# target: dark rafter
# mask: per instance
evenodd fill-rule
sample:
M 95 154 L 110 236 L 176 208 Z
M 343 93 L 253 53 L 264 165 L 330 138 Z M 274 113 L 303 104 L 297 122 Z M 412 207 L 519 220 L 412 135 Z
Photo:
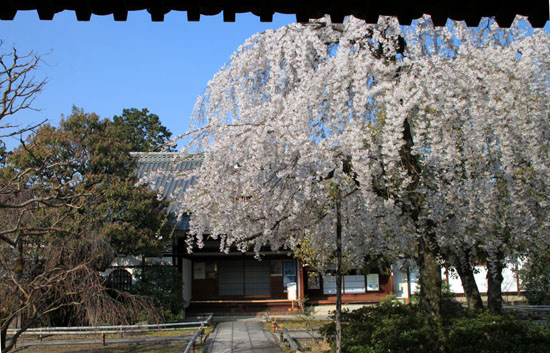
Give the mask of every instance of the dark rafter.
M 464 0 L 460 1 L 442 0 L 345 0 L 332 1 L 326 0 L 255 0 L 236 0 L 230 1 L 210 0 L 42 0 L 1 0 L 0 5 L 0 20 L 13 20 L 19 10 L 37 10 L 40 20 L 52 20 L 56 13 L 67 10 L 75 12 L 76 18 L 80 21 L 89 21 L 92 15 L 113 15 L 114 21 L 125 21 L 129 11 L 138 11 L 147 10 L 151 15 L 151 21 L 163 21 L 166 14 L 172 11 L 186 11 L 188 21 L 199 21 L 202 15 L 216 15 L 223 12 L 223 21 L 234 22 L 236 13 L 245 13 L 250 12 L 259 17 L 261 22 L 271 22 L 275 13 L 294 14 L 298 22 L 306 22 L 310 19 L 318 18 L 329 13 L 334 23 L 342 22 L 345 16 L 350 15 L 364 19 L 370 23 L 375 23 L 380 15 L 395 15 L 403 25 L 407 25 L 424 14 L 430 14 L 435 25 L 439 26 L 444 25 L 448 18 L 455 20 L 463 20 L 470 26 L 477 26 L 482 17 L 494 17 L 501 27 L 509 27 L 517 14 L 527 16 L 533 27 L 543 27 L 549 18 L 549 2 L 545 0 L 504 1 L 500 0 Z

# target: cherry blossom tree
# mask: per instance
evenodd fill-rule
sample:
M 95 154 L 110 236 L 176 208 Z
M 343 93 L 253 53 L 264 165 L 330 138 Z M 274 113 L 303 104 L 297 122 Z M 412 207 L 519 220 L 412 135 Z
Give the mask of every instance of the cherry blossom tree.
M 458 27 L 453 32 L 440 30 L 436 37 L 433 29 L 416 28 L 416 33 L 407 35 L 408 55 L 401 63 L 400 77 L 384 97 L 387 116 L 393 115 L 393 123 L 409 125 L 413 135 L 404 142 L 410 145 L 419 167 L 399 188 L 406 191 L 409 185 L 414 185 L 414 196 L 422 200 L 422 211 L 426 228 L 434 227 L 435 244 L 453 253 L 451 264 L 457 268 L 466 290 L 468 279 L 473 280 L 471 259 L 478 256 L 487 260 L 489 273 L 489 309 L 499 312 L 502 306 L 501 285 L 503 264 L 537 247 L 545 247 L 548 234 L 548 162 L 549 145 L 548 98 L 548 33 L 529 33 L 519 20 L 509 32 L 490 25 L 483 31 Z M 426 32 L 439 39 L 432 42 L 431 48 L 426 47 Z M 398 166 L 393 173 L 408 174 L 406 165 Z M 360 175 L 367 167 L 358 167 Z M 382 136 L 389 137 L 390 132 L 384 132 Z
M 320 83 L 328 77 L 332 82 L 340 76 L 334 64 L 347 67 L 335 51 L 343 41 L 352 43 L 365 33 L 349 31 L 344 27 L 323 21 L 304 26 L 294 25 L 253 37 L 246 42 L 228 66 L 220 71 L 212 81 L 197 110 L 195 142 L 196 146 L 208 145 L 204 153 L 204 162 L 196 174 L 200 176 L 191 191 L 185 193 L 181 211 L 192 213 L 190 247 L 196 240 L 201 247 L 204 233 L 221 240 L 221 250 L 228 251 L 233 246 L 244 252 L 252 247 L 258 254 L 262 246 L 295 248 L 304 237 L 313 236 L 315 244 L 333 254 L 324 260 L 337 262 L 337 273 L 341 274 L 342 254 L 353 263 L 360 264 L 368 253 L 393 252 L 407 241 L 388 241 L 375 225 L 385 221 L 389 226 L 400 227 L 399 221 L 390 215 L 370 213 L 354 174 L 344 131 L 349 122 L 331 113 L 331 107 L 342 109 L 340 99 L 349 100 L 345 97 L 331 97 L 324 94 L 325 85 Z M 314 104 L 325 101 L 327 112 L 316 112 L 305 105 L 310 101 L 310 95 L 315 97 Z M 339 332 L 339 315 L 341 303 L 341 276 L 337 274 L 337 330 Z M 366 55 L 378 55 L 375 47 Z M 375 222 L 372 217 L 382 218 Z
M 482 252 L 497 265 L 535 242 L 536 236 L 544 237 L 548 229 L 547 202 L 548 162 L 548 36 L 545 32 L 520 33 L 518 26 L 503 34 L 514 38 L 504 43 L 485 37 L 494 31 L 473 31 L 455 23 L 445 28 L 433 28 L 427 18 L 404 33 L 395 20 L 383 18 L 375 26 L 350 17 L 341 25 L 333 25 L 326 19 L 304 25 L 296 24 L 259 34 L 247 40 L 209 83 L 206 92 L 198 101 L 191 130 L 189 150 L 203 152 L 203 164 L 194 172 L 199 180 L 180 200 L 180 214 L 191 213 L 189 248 L 202 245 L 205 234 L 220 241 L 220 250 L 228 252 L 231 247 L 244 251 L 253 248 L 258 254 L 263 246 L 295 248 L 305 238 L 322 248 L 334 249 L 337 258 L 340 235 L 344 252 L 359 265 L 369 255 L 406 255 L 414 258 L 420 270 L 421 308 L 436 323 L 440 317 L 442 249 L 457 254 L 462 247 Z

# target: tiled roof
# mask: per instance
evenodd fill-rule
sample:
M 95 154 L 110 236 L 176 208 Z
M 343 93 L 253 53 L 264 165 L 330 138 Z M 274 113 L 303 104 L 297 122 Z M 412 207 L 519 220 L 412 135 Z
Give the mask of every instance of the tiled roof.
M 137 162 L 136 173 L 138 177 L 146 181 L 151 189 L 161 193 L 165 197 L 172 202 L 167 210 L 175 215 L 177 208 L 177 204 L 176 200 L 194 183 L 196 177 L 190 177 L 186 171 L 190 171 L 199 167 L 202 161 L 201 154 L 183 154 L 175 152 L 132 152 L 131 155 L 136 158 Z M 179 223 L 178 228 L 184 230 L 189 228 L 188 217 L 183 217 Z

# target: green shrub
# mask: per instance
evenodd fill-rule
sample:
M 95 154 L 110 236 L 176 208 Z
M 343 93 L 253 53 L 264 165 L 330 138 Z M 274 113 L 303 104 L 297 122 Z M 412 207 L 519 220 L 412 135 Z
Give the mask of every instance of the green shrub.
M 535 305 L 550 305 L 550 251 L 546 251 L 530 257 L 526 263 L 520 271 L 519 275 L 522 281 L 522 287 L 525 291 L 525 296 L 530 304 Z
M 437 345 L 438 337 L 436 326 L 425 325 L 423 317 L 419 314 L 417 306 L 411 305 L 406 306 L 393 302 L 387 302 L 376 306 L 367 306 L 351 312 L 343 312 L 342 317 L 343 326 L 342 339 L 342 348 L 343 352 L 361 353 L 366 352 L 370 353 L 395 352 L 432 352 Z M 322 333 L 328 337 L 334 337 L 335 325 L 330 324 L 322 328 Z
M 384 304 L 391 303 L 396 301 L 396 295 L 394 294 L 389 294 L 385 296 L 380 300 L 380 304 Z
M 165 321 L 172 322 L 181 320 L 184 308 L 184 304 L 182 292 L 182 281 L 176 267 L 169 265 L 147 265 L 144 268 L 137 282 L 130 288 L 130 293 L 150 297 L 154 299 L 162 308 Z
M 486 311 L 479 311 L 477 312 L 469 312 L 464 317 L 455 319 L 452 324 L 448 332 L 448 351 L 452 353 L 469 353 L 474 351 L 481 353 L 504 353 L 539 352 L 541 353 L 550 351 L 550 331 L 548 327 L 541 326 L 529 321 L 522 321 L 510 315 L 493 315 Z
M 350 353 L 425 352 L 441 351 L 450 353 L 491 352 L 501 353 L 516 352 L 548 352 L 550 345 L 550 326 L 541 326 L 531 322 L 519 320 L 512 316 L 506 315 L 492 315 L 485 311 L 473 312 L 445 317 L 443 321 L 443 326 L 428 324 L 428 320 L 420 313 L 417 305 L 402 305 L 398 303 L 387 302 L 376 306 L 365 307 L 351 312 L 345 311 L 342 315 L 342 351 Z M 330 339 L 334 336 L 336 324 L 332 323 L 322 328 L 322 333 Z

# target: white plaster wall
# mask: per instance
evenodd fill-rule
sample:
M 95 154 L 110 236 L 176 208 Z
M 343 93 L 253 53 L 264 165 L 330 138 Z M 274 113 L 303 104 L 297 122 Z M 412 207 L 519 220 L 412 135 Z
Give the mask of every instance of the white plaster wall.
M 461 281 L 456 271 L 451 271 L 453 270 L 449 269 L 448 278 L 449 276 L 449 285 L 451 292 L 455 293 L 460 294 L 464 293 Z M 442 267 L 442 278 L 445 279 L 447 275 L 446 273 L 446 269 Z
M 120 267 L 137 266 L 141 266 L 142 262 L 142 258 L 140 257 L 130 255 L 128 256 L 117 256 L 111 264 L 112 267 Z
M 487 268 L 484 266 L 475 266 L 476 271 L 474 272 L 474 276 L 478 289 L 481 293 L 486 293 L 488 289 L 487 276 Z M 462 291 L 463 293 L 463 288 Z
M 169 265 L 173 265 L 173 258 L 171 257 L 147 257 L 145 260 L 146 264 Z
M 401 298 L 405 298 L 407 295 L 407 282 L 406 273 L 399 270 L 394 270 L 394 289 L 396 297 Z
M 417 269 L 415 269 L 410 271 L 410 275 L 411 293 L 414 294 L 419 293 L 420 289 L 419 282 L 419 273 Z
M 515 265 L 510 263 L 506 265 L 502 273 L 503 275 L 502 292 L 517 292 L 517 283 Z M 400 270 L 400 266 L 395 266 L 394 275 L 394 285 L 397 298 L 408 298 L 407 287 L 407 280 L 406 271 Z M 479 290 L 482 294 L 487 292 L 487 266 L 476 266 L 476 273 L 474 273 L 474 277 Z M 460 278 L 455 271 L 449 271 L 449 281 L 451 293 L 463 294 L 464 292 Z M 410 269 L 411 293 L 414 294 L 419 292 L 418 279 L 418 269 Z M 446 273 L 444 268 L 442 268 L 442 278 L 446 280 Z
M 139 268 L 130 268 L 122 267 L 122 268 L 130 273 L 132 277 L 132 285 L 136 283 L 141 273 L 141 269 Z M 106 278 L 108 278 L 108 277 L 112 271 L 113 271 L 118 267 L 112 267 L 114 268 L 109 268 L 102 272 L 99 272 L 100 275 Z
M 122 268 L 128 271 L 132 276 L 132 284 L 135 284 L 141 274 L 142 258 L 137 256 L 130 255 L 128 256 L 119 256 L 114 259 L 109 268 L 99 274 L 107 278 L 113 270 L 117 268 Z M 173 265 L 172 257 L 145 257 L 145 263 L 148 264 L 169 265 Z
M 394 272 L 394 287 L 395 293 L 397 298 L 408 298 L 408 291 L 407 274 L 406 269 L 403 268 L 405 265 L 404 261 L 400 261 L 397 265 L 393 266 Z M 417 269 L 413 267 L 409 271 L 409 275 L 411 290 L 411 294 L 419 293 L 418 277 L 418 273 Z
M 517 287 L 517 274 L 515 271 L 514 265 L 510 264 L 509 263 L 503 271 L 503 275 L 504 279 L 502 285 L 502 291 L 505 292 L 517 292 L 518 288 Z

